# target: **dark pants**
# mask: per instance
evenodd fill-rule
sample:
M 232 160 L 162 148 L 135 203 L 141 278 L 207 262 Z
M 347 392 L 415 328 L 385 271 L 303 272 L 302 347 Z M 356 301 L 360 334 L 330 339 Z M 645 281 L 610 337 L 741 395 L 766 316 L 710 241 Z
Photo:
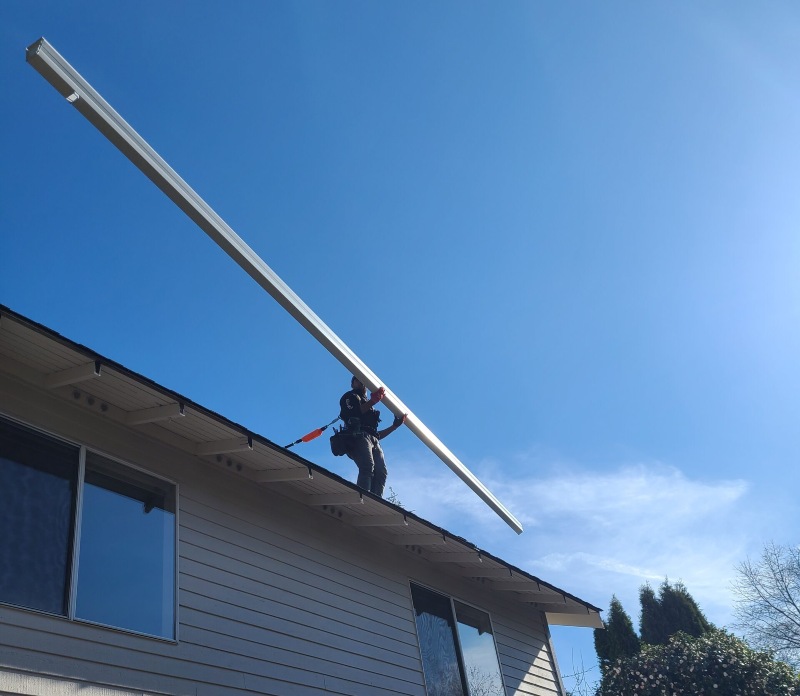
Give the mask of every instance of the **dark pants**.
M 361 434 L 354 437 L 353 445 L 347 455 L 357 464 L 359 471 L 357 485 L 361 488 L 367 490 L 376 495 L 382 496 L 387 476 L 387 470 L 381 446 L 376 436 L 362 432 Z

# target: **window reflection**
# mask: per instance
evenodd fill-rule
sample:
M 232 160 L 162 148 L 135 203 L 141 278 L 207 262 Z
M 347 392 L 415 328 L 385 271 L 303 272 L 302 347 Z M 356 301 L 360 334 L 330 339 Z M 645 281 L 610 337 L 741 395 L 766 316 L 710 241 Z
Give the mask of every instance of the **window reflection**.
M 16 605 L 63 615 L 67 614 L 68 580 L 75 509 L 74 500 L 79 463 L 79 448 L 44 435 L 31 429 L 0 419 L 0 601 Z
M 489 616 L 486 612 L 415 584 L 411 582 L 411 590 L 426 687 L 429 696 L 506 696 Z
M 489 615 L 483 611 L 454 600 L 458 632 L 470 696 L 504 696 L 505 692 L 502 681 Z
M 89 451 L 86 460 L 86 469 L 83 492 L 76 617 L 103 624 L 168 638 L 174 638 L 175 534 L 175 486 L 144 473 L 118 464 Z
M 421 587 L 412 583 L 411 588 L 427 692 L 429 696 L 464 696 L 466 693 L 459 662 L 453 617 L 449 598 Z

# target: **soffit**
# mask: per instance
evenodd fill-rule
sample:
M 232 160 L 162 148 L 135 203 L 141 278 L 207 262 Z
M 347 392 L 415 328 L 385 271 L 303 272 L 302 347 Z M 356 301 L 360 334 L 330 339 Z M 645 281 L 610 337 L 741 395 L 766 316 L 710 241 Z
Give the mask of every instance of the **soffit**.
M 170 390 L 0 305 L 0 357 L 4 370 L 40 388 L 95 411 L 97 415 L 130 427 L 262 486 L 267 486 L 303 505 L 325 511 L 373 538 L 379 538 L 398 547 L 398 552 L 411 552 L 441 567 L 445 572 L 479 583 L 484 591 L 497 592 L 544 612 L 552 624 L 601 627 L 599 609 L 511 565 L 455 535 L 387 501 L 362 491 L 350 482 Z

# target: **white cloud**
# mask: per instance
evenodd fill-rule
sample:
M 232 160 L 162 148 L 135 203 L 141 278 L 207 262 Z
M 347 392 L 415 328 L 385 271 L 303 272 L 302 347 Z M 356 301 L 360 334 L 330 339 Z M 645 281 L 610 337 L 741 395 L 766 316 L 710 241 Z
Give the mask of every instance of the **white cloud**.
M 735 564 L 763 543 L 752 501 L 748 500 L 749 484 L 742 480 L 702 480 L 689 477 L 676 467 L 657 462 L 629 464 L 598 472 L 579 466 L 544 462 L 535 456 L 521 456 L 512 469 L 526 474 L 513 480 L 499 478 L 495 462 L 483 462 L 472 470 L 527 528 L 518 538 L 466 485 L 444 468 L 427 466 L 425 471 L 408 462 L 395 462 L 389 481 L 405 506 L 423 517 L 477 544 L 482 548 L 604 609 L 615 593 L 636 622 L 638 611 L 638 589 L 645 581 L 656 587 L 665 577 L 683 581 L 711 621 L 721 624 L 729 622 L 732 605 L 729 588 Z

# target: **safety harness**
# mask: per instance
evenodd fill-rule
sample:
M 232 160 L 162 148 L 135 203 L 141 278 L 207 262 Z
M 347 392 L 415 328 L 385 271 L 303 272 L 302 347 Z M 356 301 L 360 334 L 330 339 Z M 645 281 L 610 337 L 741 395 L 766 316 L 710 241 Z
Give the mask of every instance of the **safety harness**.
M 308 433 L 299 439 L 285 446 L 286 449 L 290 448 L 293 446 L 302 442 L 308 442 L 318 437 L 331 425 L 340 419 L 339 415 L 327 424 L 316 429 Z

